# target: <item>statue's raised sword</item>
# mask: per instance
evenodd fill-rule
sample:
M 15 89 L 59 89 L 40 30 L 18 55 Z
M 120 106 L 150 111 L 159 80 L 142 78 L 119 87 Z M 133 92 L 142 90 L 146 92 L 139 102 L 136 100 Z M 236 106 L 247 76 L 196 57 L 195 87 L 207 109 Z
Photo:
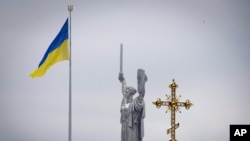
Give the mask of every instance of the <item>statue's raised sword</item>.
M 120 44 L 120 73 L 123 73 L 123 44 Z

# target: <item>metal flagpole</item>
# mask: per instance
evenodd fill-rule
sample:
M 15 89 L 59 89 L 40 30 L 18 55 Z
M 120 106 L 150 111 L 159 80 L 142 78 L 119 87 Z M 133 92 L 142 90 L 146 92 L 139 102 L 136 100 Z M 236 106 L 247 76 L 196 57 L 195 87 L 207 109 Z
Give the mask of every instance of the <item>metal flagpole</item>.
M 71 123 L 71 112 L 72 114 L 71 107 L 71 91 L 72 93 L 71 84 L 71 64 L 72 66 L 71 62 L 72 64 L 71 60 L 72 56 L 71 58 L 72 55 L 71 50 L 71 13 L 73 10 L 73 5 L 68 5 L 69 17 L 69 57 L 70 55 L 69 60 L 69 120 L 68 127 L 69 125 L 68 130 L 68 141 L 71 141 L 71 126 L 72 128 Z

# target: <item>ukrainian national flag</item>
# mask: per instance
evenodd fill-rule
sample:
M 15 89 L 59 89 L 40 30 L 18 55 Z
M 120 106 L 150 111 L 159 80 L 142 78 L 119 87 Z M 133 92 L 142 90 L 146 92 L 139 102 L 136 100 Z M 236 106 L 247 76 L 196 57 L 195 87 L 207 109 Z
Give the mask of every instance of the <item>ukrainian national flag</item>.
M 60 31 L 56 37 L 52 42 L 44 55 L 37 69 L 29 75 L 33 78 L 36 77 L 40 77 L 44 75 L 49 68 L 56 63 L 61 61 L 68 60 L 69 60 L 69 49 L 68 26 L 68 19 L 67 19 L 64 24 Z

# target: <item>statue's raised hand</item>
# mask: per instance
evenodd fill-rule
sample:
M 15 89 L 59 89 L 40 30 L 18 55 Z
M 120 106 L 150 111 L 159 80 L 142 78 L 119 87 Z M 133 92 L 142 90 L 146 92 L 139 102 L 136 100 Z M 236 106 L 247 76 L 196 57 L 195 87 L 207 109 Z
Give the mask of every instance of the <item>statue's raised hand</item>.
M 118 78 L 120 82 L 124 81 L 124 77 L 122 72 L 120 72 Z

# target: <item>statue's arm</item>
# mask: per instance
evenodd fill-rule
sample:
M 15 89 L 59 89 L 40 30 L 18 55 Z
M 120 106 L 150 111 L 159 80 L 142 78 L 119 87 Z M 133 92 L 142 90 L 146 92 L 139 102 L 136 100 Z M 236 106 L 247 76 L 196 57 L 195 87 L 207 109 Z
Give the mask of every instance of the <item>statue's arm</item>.
M 122 83 L 122 90 L 123 96 L 125 93 L 125 92 L 127 85 L 125 79 L 123 75 L 124 74 L 120 72 L 118 77 L 120 82 Z

